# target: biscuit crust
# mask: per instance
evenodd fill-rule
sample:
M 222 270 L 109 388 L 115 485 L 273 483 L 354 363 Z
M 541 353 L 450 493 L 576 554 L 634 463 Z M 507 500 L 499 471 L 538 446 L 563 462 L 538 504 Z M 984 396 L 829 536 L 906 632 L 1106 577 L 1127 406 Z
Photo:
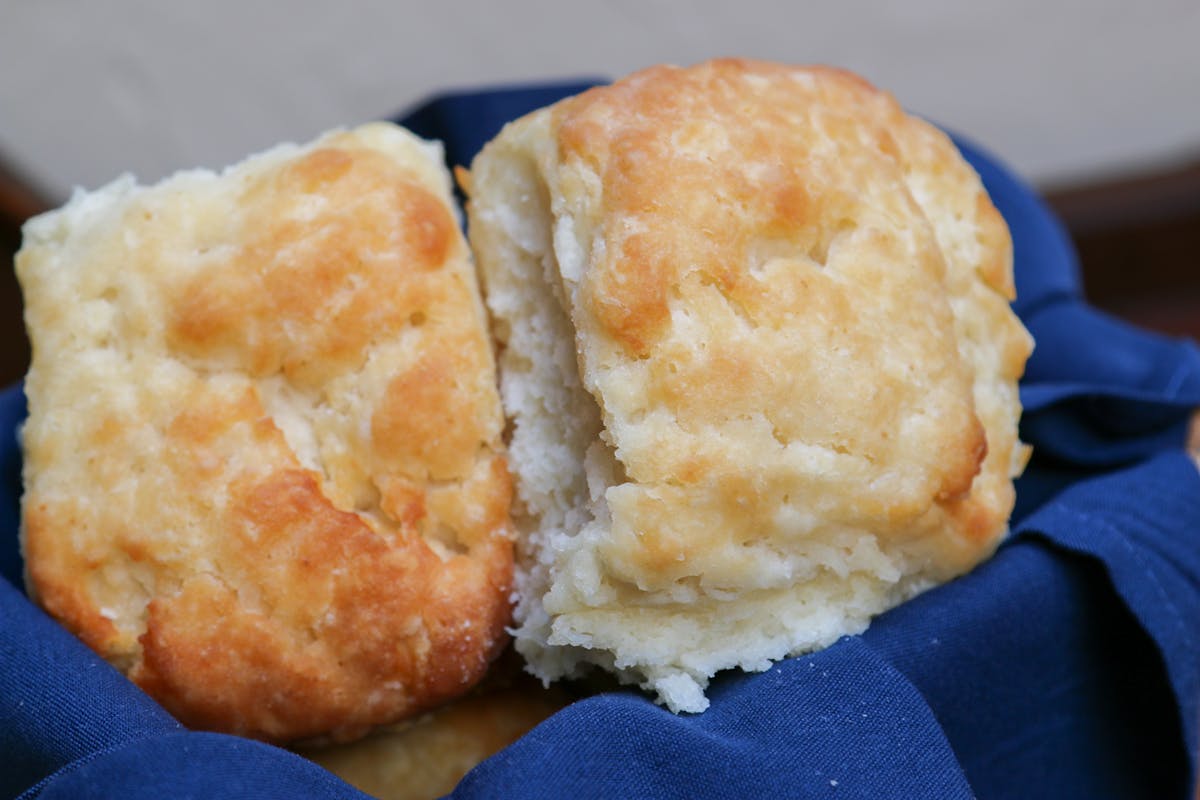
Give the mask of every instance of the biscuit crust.
M 675 710 L 700 710 L 706 703 L 699 691 L 717 668 L 765 669 L 771 660 L 862 630 L 871 615 L 930 585 L 960 574 L 990 554 L 1004 534 L 1014 498 L 1012 482 L 1028 455 L 1015 434 L 1020 409 L 1015 385 L 1033 343 L 1008 305 L 1014 294 L 1009 233 L 976 176 L 943 133 L 903 111 L 892 97 L 843 70 L 722 59 L 690 68 L 654 67 L 547 108 L 509 126 L 472 165 L 471 232 L 505 351 L 500 364 L 505 401 L 515 426 L 512 444 L 525 541 L 516 645 L 544 678 L 574 674 L 581 663 L 598 663 L 655 690 Z M 576 354 L 562 380 L 576 380 L 575 408 L 591 403 L 595 425 L 558 445 L 574 448 L 582 469 L 551 487 L 526 458 L 547 430 L 527 396 L 548 379 L 531 366 L 520 283 L 541 280 L 543 296 L 527 303 L 558 319 Z M 530 213 L 543 219 L 540 232 L 518 221 Z
M 219 175 L 189 171 L 146 189 L 126 178 L 29 223 L 17 264 L 35 357 L 25 385 L 31 413 L 24 429 L 23 543 L 30 591 L 49 612 L 188 725 L 281 742 L 319 737 L 345 741 L 458 696 L 475 683 L 506 642 L 512 565 L 509 480 L 500 439 L 503 424 L 483 309 L 438 150 L 394 126 L 380 123 L 263 153 Z

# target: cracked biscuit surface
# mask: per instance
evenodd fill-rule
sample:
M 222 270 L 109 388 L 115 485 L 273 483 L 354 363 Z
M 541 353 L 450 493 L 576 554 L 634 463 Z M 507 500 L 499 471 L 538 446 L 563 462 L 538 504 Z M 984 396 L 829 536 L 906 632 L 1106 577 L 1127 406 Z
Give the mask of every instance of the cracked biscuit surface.
M 458 228 L 439 149 L 390 124 L 378 123 L 330 134 L 307 146 L 281 146 L 219 174 L 186 171 L 148 189 L 126 177 L 29 223 L 17 262 L 35 357 L 25 385 L 30 411 L 24 430 L 23 544 L 30 592 L 48 611 L 188 725 L 278 741 L 313 738 L 350 739 L 459 695 L 476 682 L 508 639 L 512 562 L 509 480 L 500 439 L 503 426 L 485 317 L 468 251 Z
M 508 126 L 475 160 L 467 181 L 471 235 L 500 344 L 501 394 L 514 427 L 511 442 L 520 534 L 516 644 L 534 673 L 549 681 L 597 664 L 653 691 L 675 711 L 701 711 L 708 679 L 721 668 L 766 669 L 772 661 L 862 630 L 871 616 L 930 586 L 962 573 L 991 553 L 1005 532 L 1026 450 L 1017 440 L 1017 386 L 1032 341 L 1008 306 L 1014 294 L 1009 233 L 975 175 L 947 137 L 856 76 L 836 70 L 723 59 L 689 68 L 655 67 L 543 109 Z

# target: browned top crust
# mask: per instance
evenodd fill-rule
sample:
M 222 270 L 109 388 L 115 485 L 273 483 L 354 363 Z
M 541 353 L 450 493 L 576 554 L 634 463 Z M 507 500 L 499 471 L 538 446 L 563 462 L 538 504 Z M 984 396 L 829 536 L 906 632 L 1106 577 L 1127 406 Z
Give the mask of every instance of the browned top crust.
M 221 174 L 186 172 L 148 189 L 124 179 L 31 222 L 18 261 L 35 359 L 26 384 L 31 415 L 25 428 L 24 544 L 30 590 L 46 609 L 189 725 L 278 741 L 317 737 L 349 739 L 457 696 L 478 680 L 506 640 L 511 578 L 510 485 L 500 442 L 502 423 L 482 305 L 436 149 L 392 125 L 376 124 L 259 155 Z
M 849 72 L 723 59 L 688 69 L 656 67 L 566 101 L 554 109 L 557 183 L 587 264 L 581 276 L 564 275 L 582 356 L 584 379 L 605 410 L 605 424 L 630 482 L 608 495 L 616 518 L 609 561 L 639 585 L 663 585 L 687 574 L 728 574 L 740 566 L 726 546 L 760 540 L 778 506 L 774 483 L 833 521 L 870 520 L 884 538 L 927 539 L 930 560 L 955 573 L 990 551 L 1005 528 L 1013 497 L 1010 477 L 1024 461 L 1015 440 L 1016 386 L 1032 343 L 1007 303 L 1014 295 L 1009 232 L 971 169 L 944 135 L 901 109 L 892 97 Z M 795 470 L 798 446 L 820 456 L 822 468 Z

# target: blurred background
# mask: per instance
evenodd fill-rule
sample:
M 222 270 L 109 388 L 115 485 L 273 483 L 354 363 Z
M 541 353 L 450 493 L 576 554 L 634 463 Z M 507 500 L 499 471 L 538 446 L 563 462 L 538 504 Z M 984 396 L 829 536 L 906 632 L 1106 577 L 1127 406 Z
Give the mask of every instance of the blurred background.
M 127 170 L 150 182 L 183 167 L 219 167 L 283 140 L 303 141 L 328 128 L 393 115 L 437 91 L 582 76 L 616 76 L 657 62 L 690 63 L 718 55 L 738 55 L 800 63 L 827 62 L 855 70 L 896 95 L 906 107 L 986 145 L 1044 192 L 1067 225 L 1081 252 L 1088 295 L 1094 303 L 1151 328 L 1200 337 L 1200 15 L 1197 0 L 1016 0 L 985 4 L 935 0 L 845 2 L 612 0 L 582 4 L 514 0 L 469 3 L 212 0 L 202 3 L 156 3 L 149 0 L 0 0 L 0 263 L 0 384 L 20 377 L 28 358 L 15 282 L 8 267 L 24 218 L 64 202 L 73 186 L 96 188 Z

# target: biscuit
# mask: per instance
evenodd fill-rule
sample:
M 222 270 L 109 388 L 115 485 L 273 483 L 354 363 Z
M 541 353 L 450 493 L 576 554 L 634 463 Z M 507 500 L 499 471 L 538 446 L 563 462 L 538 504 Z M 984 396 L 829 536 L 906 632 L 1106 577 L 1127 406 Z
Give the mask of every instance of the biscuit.
M 773 661 L 863 630 L 872 616 L 986 559 L 1005 533 L 1014 498 L 1012 482 L 1029 454 L 1017 439 L 1018 381 L 1033 343 L 1014 314 L 1010 236 L 975 174 L 943 133 L 904 112 L 892 97 L 847 72 L 724 59 L 689 68 L 655 67 L 533 113 L 509 125 L 478 156 L 463 181 L 470 195 L 469 229 L 500 348 L 501 395 L 512 426 L 510 447 L 519 531 L 515 646 L 543 681 L 576 675 L 596 664 L 652 691 L 674 711 L 702 711 L 709 677 L 723 669 L 765 670 Z
M 484 688 L 410 721 L 380 730 L 363 739 L 331 747 L 300 750 L 303 755 L 377 800 L 425 800 L 447 796 L 471 769 L 513 742 L 566 704 L 571 697 L 557 687 L 544 688 L 526 674 L 525 680 L 506 686 Z
M 460 695 L 479 679 L 507 641 L 512 573 L 511 483 L 505 464 L 493 356 L 469 251 L 458 226 L 440 148 L 387 123 L 329 134 L 306 146 L 283 145 L 222 172 L 184 171 L 148 189 L 125 177 L 28 223 L 18 263 L 34 357 L 25 385 L 23 544 L 30 593 L 55 617 L 188 725 L 275 741 L 352 738 Z

